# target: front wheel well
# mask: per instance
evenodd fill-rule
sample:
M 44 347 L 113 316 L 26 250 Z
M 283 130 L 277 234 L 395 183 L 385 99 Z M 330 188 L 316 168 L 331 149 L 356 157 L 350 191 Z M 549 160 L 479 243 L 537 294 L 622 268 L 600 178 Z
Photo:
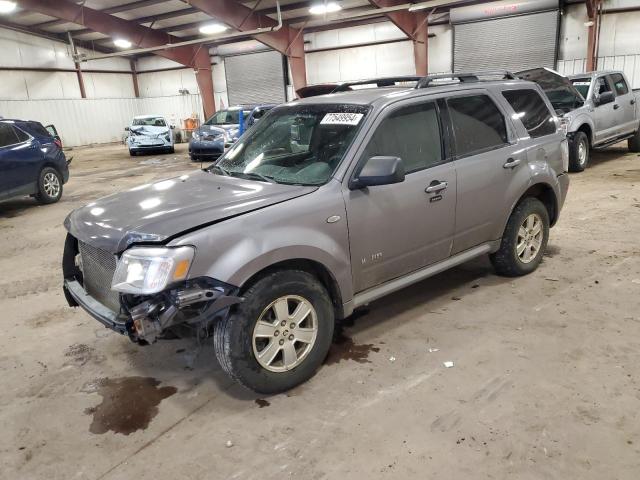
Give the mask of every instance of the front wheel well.
M 554 190 L 549 185 L 540 183 L 532 186 L 521 196 L 516 205 L 522 202 L 526 197 L 532 197 L 537 199 L 543 203 L 549 215 L 550 226 L 554 225 L 558 217 L 556 196 Z
M 332 273 L 322 264 L 316 261 L 307 259 L 289 259 L 271 265 L 257 272 L 244 282 L 240 288 L 240 296 L 258 281 L 268 275 L 276 271 L 289 270 L 297 270 L 306 272 L 314 276 L 325 288 L 331 299 L 334 308 L 335 318 L 340 319 L 344 318 L 344 312 L 341 294 L 336 280 Z
M 586 123 L 583 123 L 576 131 L 576 132 L 580 131 L 586 134 L 589 142 L 589 146 L 593 145 L 593 141 L 592 130 L 590 126 Z

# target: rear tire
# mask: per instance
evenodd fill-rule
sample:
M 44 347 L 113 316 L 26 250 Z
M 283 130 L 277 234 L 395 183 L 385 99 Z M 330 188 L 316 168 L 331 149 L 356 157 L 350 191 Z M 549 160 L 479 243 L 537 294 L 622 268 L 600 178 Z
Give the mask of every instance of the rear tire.
M 628 148 L 630 152 L 636 153 L 640 153 L 640 130 L 638 130 L 634 135 L 634 136 L 628 139 Z
M 49 204 L 57 202 L 61 198 L 63 190 L 63 183 L 62 178 L 58 171 L 51 167 L 46 167 L 41 170 L 38 180 L 38 192 L 35 196 L 38 202 L 42 204 Z
M 544 204 L 534 197 L 527 197 L 516 206 L 509 219 L 501 242 L 500 249 L 489 257 L 498 275 L 512 277 L 526 275 L 537 269 L 541 261 L 548 242 L 549 234 L 549 215 Z
M 172 147 L 167 148 L 167 152 L 168 154 L 172 154 L 175 153 L 175 149 L 172 145 Z
M 264 394 L 273 394 L 286 391 L 306 381 L 314 375 L 327 355 L 332 339 L 335 319 L 332 303 L 324 286 L 313 276 L 307 272 L 295 270 L 282 270 L 270 274 L 259 280 L 243 294 L 244 302 L 236 305 L 226 317 L 218 321 L 214 327 L 214 347 L 217 358 L 223 370 L 232 378 L 253 391 Z
M 581 131 L 577 131 L 573 136 L 569 143 L 569 172 L 582 172 L 588 165 L 590 157 L 590 148 L 588 135 Z

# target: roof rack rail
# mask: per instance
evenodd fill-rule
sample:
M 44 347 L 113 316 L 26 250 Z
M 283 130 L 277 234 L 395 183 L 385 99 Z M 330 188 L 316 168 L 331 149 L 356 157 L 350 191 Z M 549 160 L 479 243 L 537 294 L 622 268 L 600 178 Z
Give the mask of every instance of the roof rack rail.
M 423 77 L 416 86 L 417 89 L 422 88 L 426 88 L 430 86 L 434 80 L 447 79 L 458 79 L 460 83 L 464 83 L 477 82 L 481 81 L 479 77 L 486 76 L 500 76 L 505 79 L 515 80 L 519 78 L 509 71 L 505 70 L 491 70 L 487 71 L 457 73 L 430 75 Z
M 331 93 L 334 93 L 348 91 L 353 86 L 374 84 L 378 87 L 385 87 L 392 86 L 399 82 L 418 82 L 425 77 L 419 76 L 395 76 L 391 77 L 385 77 L 349 82 L 345 82 L 338 85 L 335 88 Z

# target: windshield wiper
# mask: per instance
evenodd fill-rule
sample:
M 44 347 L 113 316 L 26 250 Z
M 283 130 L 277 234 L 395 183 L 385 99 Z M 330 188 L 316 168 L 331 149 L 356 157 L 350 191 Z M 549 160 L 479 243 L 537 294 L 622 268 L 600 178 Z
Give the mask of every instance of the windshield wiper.
M 222 175 L 227 176 L 232 176 L 231 173 L 226 170 L 218 165 L 212 165 L 205 170 L 210 171 L 214 169 L 215 169 L 219 170 Z
M 229 175 L 234 176 L 234 175 L 247 177 L 248 178 L 258 179 L 264 181 L 268 183 L 277 183 L 272 177 L 268 177 L 264 175 L 254 172 L 229 172 Z

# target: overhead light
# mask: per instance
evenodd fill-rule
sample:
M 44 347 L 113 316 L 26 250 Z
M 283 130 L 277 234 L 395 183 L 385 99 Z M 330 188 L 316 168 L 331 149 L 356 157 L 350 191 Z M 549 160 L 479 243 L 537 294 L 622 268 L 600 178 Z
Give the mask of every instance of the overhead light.
M 331 1 L 332 2 L 321 3 L 313 5 L 309 8 L 309 13 L 315 15 L 319 15 L 336 12 L 342 10 L 342 8 L 337 2 Z
M 418 11 L 429 8 L 429 6 L 428 5 L 420 4 L 416 4 L 408 8 L 409 13 L 410 12 L 413 12 Z
M 116 46 L 123 49 L 127 49 L 131 47 L 132 43 L 129 41 L 125 39 L 115 39 L 113 43 Z
M 12 1 L 4 0 L 0 0 L 0 14 L 5 14 L 13 12 L 16 8 L 17 6 L 16 2 Z
M 228 29 L 225 25 L 219 24 L 208 24 L 201 26 L 199 29 L 200 33 L 208 35 L 211 35 L 224 32 Z

